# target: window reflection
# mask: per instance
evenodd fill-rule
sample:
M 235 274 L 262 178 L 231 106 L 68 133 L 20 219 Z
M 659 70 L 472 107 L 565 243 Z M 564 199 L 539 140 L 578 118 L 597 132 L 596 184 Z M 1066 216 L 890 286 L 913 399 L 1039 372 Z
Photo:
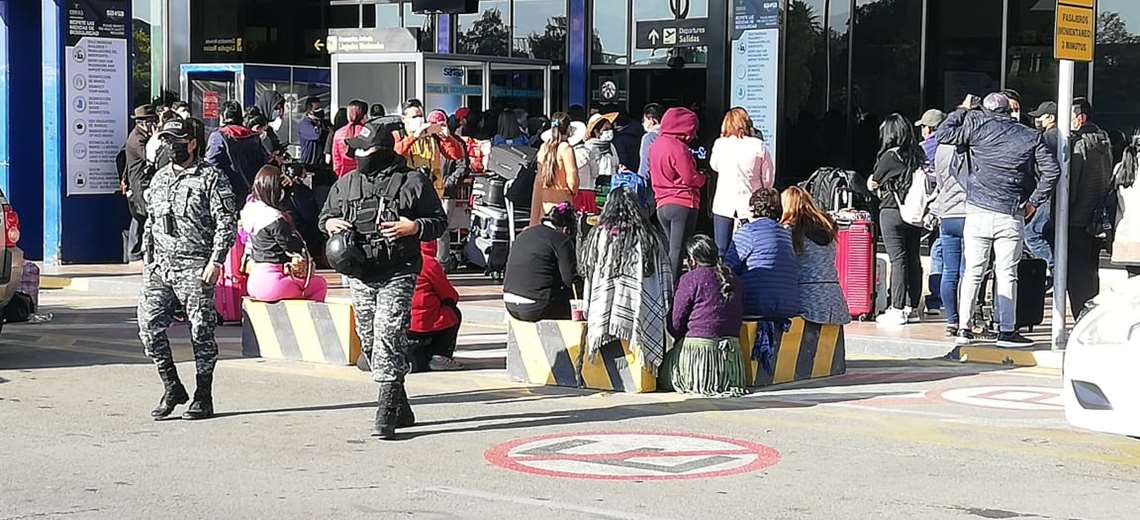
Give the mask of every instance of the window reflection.
M 927 76 L 924 109 L 935 108 L 945 111 L 960 104 L 968 93 L 981 96 L 1000 89 L 1001 75 L 1001 47 L 1002 3 L 991 0 L 929 0 L 927 39 Z M 970 24 L 962 24 L 954 14 L 966 11 L 974 15 Z M 1023 108 L 1023 113 L 1031 110 Z
M 807 177 L 827 160 L 820 151 L 826 150 L 821 125 L 827 105 L 828 56 L 825 35 L 825 17 L 827 0 L 794 0 L 789 3 L 786 18 L 785 76 L 784 99 L 789 138 L 784 141 L 787 156 L 780 181 L 791 183 Z M 775 139 L 765 135 L 770 140 Z
M 511 9 L 509 0 L 479 1 L 479 14 L 458 16 L 458 27 L 457 52 L 462 53 L 496 56 L 509 56 L 511 49 Z
M 1053 56 L 1054 19 L 1055 3 L 1038 0 L 1009 0 L 1009 47 L 1007 51 L 1007 66 L 1006 87 L 1017 90 L 1021 95 L 1023 105 L 1034 107 L 1043 100 L 1056 100 L 1058 92 L 1058 63 Z M 1077 64 L 1075 68 L 1074 94 L 1078 96 L 1086 95 L 1088 87 L 1087 65 Z
M 1097 123 L 1114 134 L 1131 135 L 1140 125 L 1140 97 L 1135 95 L 1135 82 L 1140 73 L 1140 3 L 1133 0 L 1100 0 L 1099 9 L 1094 84 L 1094 101 Z
M 595 1 L 593 9 L 593 18 L 594 30 L 592 46 L 592 62 L 597 65 L 623 65 L 628 64 L 629 19 L 626 2 L 612 1 Z
M 557 65 L 565 62 L 567 29 L 566 0 L 514 0 L 514 31 L 513 54 L 517 56 L 546 59 Z

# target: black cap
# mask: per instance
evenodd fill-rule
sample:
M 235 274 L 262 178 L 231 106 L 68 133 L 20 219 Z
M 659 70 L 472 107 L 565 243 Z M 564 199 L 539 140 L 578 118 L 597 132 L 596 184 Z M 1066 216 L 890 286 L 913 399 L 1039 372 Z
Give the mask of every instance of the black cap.
M 1042 102 L 1036 110 L 1029 113 L 1030 117 L 1038 118 L 1047 115 L 1057 116 L 1058 111 L 1058 107 L 1056 103 L 1052 101 L 1045 101 L 1047 102 Z
M 399 116 L 387 116 L 369 120 L 356 136 L 345 141 L 349 148 L 357 150 L 366 150 L 376 147 L 385 148 L 391 150 L 395 148 L 395 141 L 394 132 L 399 132 L 403 130 L 403 124 Z
M 165 123 L 157 134 L 158 137 L 170 137 L 181 140 L 185 139 L 189 139 L 192 135 L 189 124 L 181 119 L 174 119 Z

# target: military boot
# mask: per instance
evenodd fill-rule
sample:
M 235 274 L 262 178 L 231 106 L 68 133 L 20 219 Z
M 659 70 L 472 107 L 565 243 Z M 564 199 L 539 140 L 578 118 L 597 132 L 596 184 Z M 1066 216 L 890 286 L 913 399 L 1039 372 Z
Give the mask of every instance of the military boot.
M 395 439 L 400 410 L 399 401 L 399 396 L 402 391 L 402 383 L 380 383 L 378 406 L 371 436 L 387 440 Z
M 194 420 L 207 419 L 213 417 L 214 413 L 214 409 L 212 399 L 212 374 L 198 374 L 196 377 L 197 386 L 194 394 L 194 398 L 189 407 L 182 416 L 182 420 Z
M 406 393 L 406 387 L 402 384 L 399 391 L 398 410 L 398 415 L 397 426 L 401 428 L 406 428 L 414 426 L 416 423 L 416 418 Z
M 164 392 L 162 397 L 158 406 L 151 411 L 151 416 L 156 420 L 161 420 L 172 414 L 176 406 L 183 404 L 189 401 L 189 396 L 185 388 L 179 378 L 176 367 L 173 362 L 169 362 L 158 367 L 158 371 L 164 386 Z

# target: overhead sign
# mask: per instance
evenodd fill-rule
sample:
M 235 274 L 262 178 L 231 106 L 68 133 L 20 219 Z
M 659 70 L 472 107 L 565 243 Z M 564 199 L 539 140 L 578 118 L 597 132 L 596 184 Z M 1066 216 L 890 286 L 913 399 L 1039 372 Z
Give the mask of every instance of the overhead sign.
M 636 47 L 640 49 L 653 49 L 683 47 L 696 47 L 708 45 L 707 18 L 664 20 L 638 22 L 636 32 Z
M 1096 25 L 1095 0 L 1058 0 L 1055 19 L 1055 58 L 1061 60 L 1068 60 L 1080 62 L 1091 62 L 1094 57 Z
M 390 52 L 413 52 L 418 51 L 418 38 L 414 30 L 402 28 L 356 28 L 352 29 L 330 29 L 329 34 L 325 40 L 324 47 L 330 54 Z
M 667 480 L 700 479 L 736 475 L 766 468 L 778 462 L 781 454 L 769 447 L 735 439 L 684 433 L 650 433 L 594 432 L 549 435 L 519 439 L 497 446 L 486 452 L 485 458 L 495 465 L 518 472 L 547 477 L 610 480 Z
M 65 160 L 67 176 L 66 195 L 91 195 L 115 193 L 119 188 L 116 156 L 127 137 L 128 125 L 127 99 L 129 2 L 125 0 L 72 0 L 66 12 L 65 82 L 67 134 L 65 140 Z

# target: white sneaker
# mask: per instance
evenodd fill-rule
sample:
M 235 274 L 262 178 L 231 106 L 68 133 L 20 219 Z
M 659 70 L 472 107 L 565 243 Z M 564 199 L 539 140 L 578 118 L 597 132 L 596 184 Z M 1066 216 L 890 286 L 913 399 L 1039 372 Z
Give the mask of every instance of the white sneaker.
M 880 325 L 889 326 L 902 326 L 908 323 L 908 317 L 903 309 L 890 308 L 882 314 L 876 318 L 876 323 Z
M 903 309 L 903 313 L 906 318 L 906 323 L 919 323 L 921 320 L 921 312 L 917 312 L 912 308 L 908 307 Z
M 433 356 L 429 363 L 429 368 L 433 371 L 451 371 L 462 370 L 465 368 L 463 364 L 451 358 L 447 358 L 442 356 Z

